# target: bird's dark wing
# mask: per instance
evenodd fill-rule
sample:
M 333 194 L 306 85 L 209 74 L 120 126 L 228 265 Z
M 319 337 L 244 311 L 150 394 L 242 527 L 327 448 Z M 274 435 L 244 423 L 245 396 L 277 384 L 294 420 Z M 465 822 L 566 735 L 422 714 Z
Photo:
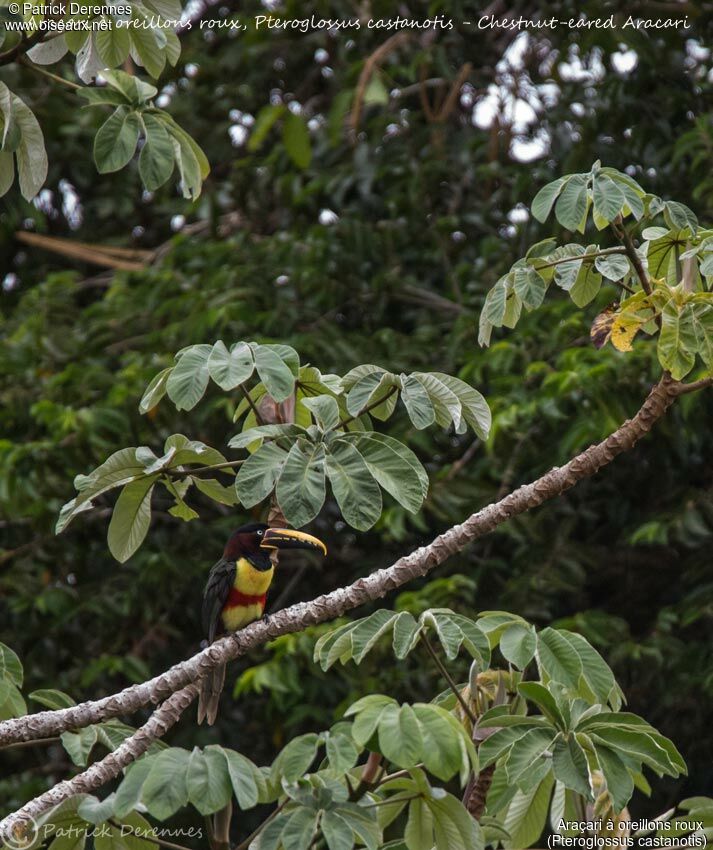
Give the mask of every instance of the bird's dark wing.
M 202 613 L 203 628 L 206 633 L 209 642 L 213 642 L 221 624 L 221 613 L 234 583 L 236 567 L 235 562 L 221 559 L 211 569 L 204 591 Z

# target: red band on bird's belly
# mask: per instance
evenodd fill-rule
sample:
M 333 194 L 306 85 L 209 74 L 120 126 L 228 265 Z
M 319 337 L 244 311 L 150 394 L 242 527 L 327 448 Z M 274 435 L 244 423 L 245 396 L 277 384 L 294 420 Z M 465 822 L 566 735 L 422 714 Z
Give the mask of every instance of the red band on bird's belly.
M 266 594 L 258 595 L 251 595 L 245 594 L 233 587 L 229 594 L 228 598 L 224 607 L 228 608 L 252 606 L 257 604 L 264 608 L 266 601 Z

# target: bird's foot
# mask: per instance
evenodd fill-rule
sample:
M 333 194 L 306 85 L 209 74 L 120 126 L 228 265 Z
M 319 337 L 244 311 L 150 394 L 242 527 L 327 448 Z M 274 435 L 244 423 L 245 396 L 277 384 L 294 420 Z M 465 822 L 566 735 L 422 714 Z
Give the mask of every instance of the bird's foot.
M 261 619 L 263 623 L 267 623 L 270 619 L 270 614 L 266 612 L 263 614 Z

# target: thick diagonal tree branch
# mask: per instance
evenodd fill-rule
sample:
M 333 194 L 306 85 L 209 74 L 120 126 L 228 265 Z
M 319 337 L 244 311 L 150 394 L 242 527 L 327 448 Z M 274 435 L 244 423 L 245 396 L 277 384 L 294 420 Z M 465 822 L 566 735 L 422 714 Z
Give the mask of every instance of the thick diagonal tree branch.
M 197 654 L 147 682 L 131 686 L 118 693 L 102 699 L 59 710 L 43 712 L 0 722 L 0 746 L 57 735 L 64 731 L 83 727 L 113 717 L 131 714 L 148 704 L 158 704 L 177 691 L 208 673 L 215 665 L 228 662 L 281 635 L 302 630 L 307 626 L 331 620 L 363 604 L 376 600 L 414 579 L 425 575 L 448 558 L 510 518 L 561 494 L 609 463 L 620 454 L 630 449 L 648 432 L 678 396 L 688 391 L 687 386 L 665 376 L 654 387 L 638 412 L 603 441 L 590 447 L 561 467 L 552 469 L 534 482 L 522 486 L 498 501 L 483 508 L 436 538 L 429 544 L 400 559 L 388 568 L 378 570 L 348 586 L 277 612 L 267 621 L 258 621 L 238 632 L 221 639 Z
M 255 622 L 241 631 L 220 640 L 196 655 L 149 681 L 129 688 L 105 699 L 55 711 L 48 711 L 0 723 L 0 746 L 57 734 L 68 729 L 83 727 L 110 717 L 132 713 L 146 704 L 165 701 L 144 726 L 114 752 L 72 780 L 61 783 L 0 823 L 0 836 L 28 817 L 40 814 L 73 794 L 94 790 L 118 775 L 123 768 L 145 752 L 151 741 L 165 733 L 195 697 L 197 689 L 194 683 L 216 665 L 228 662 L 275 637 L 335 618 L 356 607 L 384 596 L 415 578 L 423 576 L 467 545 L 511 518 L 561 494 L 632 448 L 641 437 L 648 433 L 678 396 L 690 391 L 690 386 L 673 380 L 666 374 L 653 388 L 637 413 L 603 441 L 590 447 L 561 467 L 553 469 L 533 482 L 522 486 L 505 497 L 473 514 L 464 523 L 455 526 L 388 568 L 379 570 L 346 587 L 278 612 L 267 621 Z
M 100 761 L 93 764 L 85 771 L 71 779 L 61 782 L 0 822 L 0 846 L 4 842 L 10 846 L 24 846 L 20 840 L 31 834 L 34 820 L 48 810 L 75 795 L 91 792 L 117 777 L 123 769 L 143 755 L 155 740 L 162 738 L 177 721 L 198 695 L 197 685 L 190 684 L 175 693 L 156 709 L 147 722 L 117 748 Z M 13 845 L 11 839 L 21 842 Z

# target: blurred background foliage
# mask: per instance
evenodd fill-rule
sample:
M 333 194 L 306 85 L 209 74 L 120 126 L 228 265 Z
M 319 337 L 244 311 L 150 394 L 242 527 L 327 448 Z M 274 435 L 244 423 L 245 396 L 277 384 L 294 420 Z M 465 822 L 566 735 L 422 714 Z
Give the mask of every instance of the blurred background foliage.
M 229 533 L 245 517 L 234 509 L 196 503 L 201 519 L 185 524 L 157 505 L 148 542 L 126 565 L 116 565 L 105 546 L 106 509 L 83 516 L 59 539 L 52 533 L 58 509 L 72 494 L 71 480 L 125 444 L 158 446 L 176 430 L 221 448 L 232 433 L 233 405 L 215 393 L 188 415 L 166 405 L 141 418 L 137 403 L 148 380 L 186 344 L 250 338 L 288 343 L 322 371 L 344 372 L 357 363 L 374 362 L 394 371 L 436 369 L 459 375 L 485 393 L 495 417 L 490 441 L 414 430 L 403 416 L 392 429 L 416 451 L 431 475 L 431 490 L 423 512 L 415 518 L 391 501 L 376 529 L 362 536 L 345 527 L 331 501 L 313 526 L 331 552 L 325 564 L 284 557 L 271 603 L 279 607 L 330 590 L 395 559 L 521 482 L 527 482 L 608 433 L 638 408 L 657 372 L 653 351 L 643 340 L 627 355 L 589 345 L 590 320 L 615 296 L 604 291 L 583 313 L 556 296 L 484 351 L 477 346 L 477 317 L 486 292 L 528 245 L 554 232 L 529 218 L 527 206 L 541 185 L 566 172 L 587 170 L 594 159 L 629 172 L 649 191 L 690 204 L 704 224 L 713 221 L 711 16 L 701 4 L 677 4 L 690 29 L 541 31 L 531 34 L 461 25 L 490 12 L 469 1 L 408 5 L 412 17 L 444 14 L 455 28 L 400 36 L 375 54 L 394 33 L 364 29 L 332 36 L 324 31 L 201 32 L 197 23 L 181 36 L 183 56 L 160 80 L 161 102 L 206 150 L 213 169 L 198 203 L 184 201 L 172 183 L 153 195 L 142 193 L 136 167 L 99 178 L 89 158 L 90 143 L 103 116 L 78 109 L 77 97 L 22 67 L 4 68 L 8 85 L 28 100 L 43 125 L 51 166 L 46 191 L 31 205 L 14 193 L 3 199 L 0 238 L 4 273 L 0 305 L 0 636 L 21 655 L 31 688 L 60 687 L 78 700 L 100 696 L 159 672 L 200 647 L 199 592 Z M 387 603 L 414 611 L 445 604 L 466 614 L 495 607 L 579 631 L 604 652 L 636 711 L 677 742 L 692 771 L 686 782 L 658 783 L 651 801 L 638 799 L 632 815 L 656 814 L 688 794 L 712 794 L 713 586 L 709 567 L 713 535 L 711 393 L 684 397 L 640 447 L 564 497 L 510 523 Z M 198 729 L 187 716 L 171 738 L 180 747 L 217 741 L 265 764 L 291 735 L 330 724 L 346 701 L 376 690 L 412 700 L 431 698 L 444 684 L 418 654 L 395 667 L 388 652 L 324 675 L 310 660 L 320 628 L 282 638 L 231 668 L 235 699 L 226 698 L 215 730 Z M 3 753 L 0 812 L 9 812 L 71 770 L 61 746 Z M 109 272 L 20 242 L 17 230 L 157 252 L 142 270 Z M 665 18 L 673 4 L 550 3 L 535 6 L 542 17 L 625 15 Z M 351 2 L 286 2 L 273 14 L 351 18 L 359 12 Z M 269 105 L 285 105 L 302 126 L 282 131 L 286 111 L 260 140 Z M 496 2 L 492 13 L 532 16 L 534 4 Z M 237 2 L 200 12 L 207 19 L 236 14 Z M 367 12 L 373 17 L 396 15 L 395 4 L 374 2 Z M 240 15 L 265 12 L 259 3 L 245 2 Z

